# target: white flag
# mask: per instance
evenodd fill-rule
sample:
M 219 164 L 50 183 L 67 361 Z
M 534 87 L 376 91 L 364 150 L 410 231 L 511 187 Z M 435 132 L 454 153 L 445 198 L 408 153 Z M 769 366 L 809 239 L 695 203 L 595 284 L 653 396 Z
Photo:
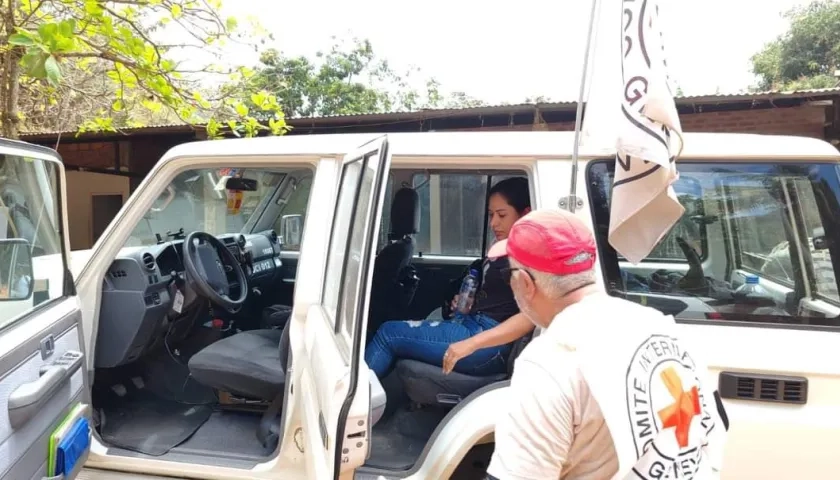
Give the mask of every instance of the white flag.
M 667 72 L 657 0 L 624 0 L 621 4 L 622 17 L 621 26 L 621 98 L 615 173 L 612 196 L 609 241 L 616 251 L 632 263 L 637 263 L 647 256 L 684 213 L 671 185 L 678 177 L 675 160 L 682 148 L 682 131 Z

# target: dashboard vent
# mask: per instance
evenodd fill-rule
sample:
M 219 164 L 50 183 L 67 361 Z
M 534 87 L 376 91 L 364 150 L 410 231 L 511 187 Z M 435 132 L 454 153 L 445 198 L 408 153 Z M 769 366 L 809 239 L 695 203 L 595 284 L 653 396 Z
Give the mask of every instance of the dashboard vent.
M 155 269 L 155 261 L 154 256 L 149 253 L 146 253 L 142 255 L 141 260 L 144 266 L 147 270 L 152 271 Z

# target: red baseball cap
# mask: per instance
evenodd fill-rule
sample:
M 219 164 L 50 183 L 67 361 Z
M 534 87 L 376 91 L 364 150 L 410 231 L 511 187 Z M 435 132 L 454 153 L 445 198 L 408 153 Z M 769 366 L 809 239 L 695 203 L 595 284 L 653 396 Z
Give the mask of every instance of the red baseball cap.
M 573 214 L 562 210 L 536 210 L 524 216 L 513 225 L 507 239 L 495 243 L 488 252 L 488 257 L 494 259 L 508 255 L 524 266 L 542 272 L 558 275 L 570 275 L 591 269 L 596 261 L 596 245 L 593 235 L 587 226 Z

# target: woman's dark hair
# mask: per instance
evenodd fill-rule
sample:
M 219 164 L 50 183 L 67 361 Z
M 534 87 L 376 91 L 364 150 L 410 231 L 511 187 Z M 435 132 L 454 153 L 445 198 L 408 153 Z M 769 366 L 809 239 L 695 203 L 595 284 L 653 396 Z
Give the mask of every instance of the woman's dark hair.
M 500 181 L 490 189 L 488 198 L 495 194 L 501 195 L 506 201 L 510 205 L 520 214 L 523 214 L 526 209 L 531 207 L 528 178 L 524 177 L 515 177 Z

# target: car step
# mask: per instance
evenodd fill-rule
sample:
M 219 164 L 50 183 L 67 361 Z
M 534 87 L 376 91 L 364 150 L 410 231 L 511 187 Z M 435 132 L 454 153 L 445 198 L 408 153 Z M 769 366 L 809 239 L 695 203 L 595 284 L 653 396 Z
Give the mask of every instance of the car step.
M 79 474 L 76 480 L 187 480 L 187 479 L 175 477 L 166 477 L 146 474 L 131 473 L 96 469 L 83 468 Z

